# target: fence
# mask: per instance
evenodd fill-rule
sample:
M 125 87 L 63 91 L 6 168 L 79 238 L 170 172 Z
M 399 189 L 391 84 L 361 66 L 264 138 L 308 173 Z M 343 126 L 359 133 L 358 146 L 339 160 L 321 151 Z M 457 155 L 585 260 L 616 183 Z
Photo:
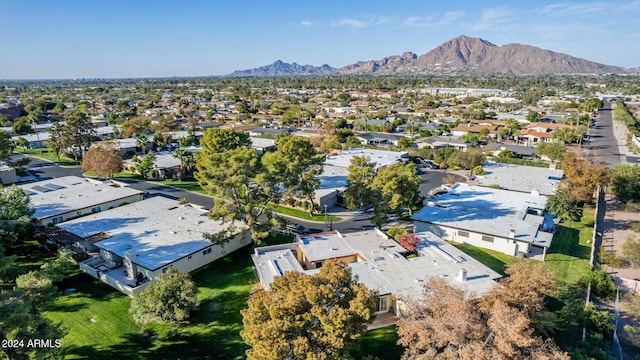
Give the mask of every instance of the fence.
M 602 244 L 604 228 L 604 220 L 606 208 L 605 193 L 599 185 L 597 192 L 598 192 L 598 198 L 596 204 L 593 229 L 591 252 L 590 259 L 590 266 L 593 268 L 599 264 L 598 257 L 599 248 Z

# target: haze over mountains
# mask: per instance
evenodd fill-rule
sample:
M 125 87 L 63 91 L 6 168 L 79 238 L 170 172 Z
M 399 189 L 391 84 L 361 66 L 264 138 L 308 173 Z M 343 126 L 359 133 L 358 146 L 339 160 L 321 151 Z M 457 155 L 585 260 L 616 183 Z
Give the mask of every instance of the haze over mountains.
M 362 61 L 336 69 L 328 65 L 317 67 L 309 65 L 289 64 L 279 60 L 270 65 L 248 70 L 235 71 L 229 76 L 292 76 L 297 75 L 364 74 L 396 74 L 400 75 L 421 74 L 452 74 L 495 73 L 520 75 L 529 74 L 537 75 L 544 74 L 625 74 L 632 71 L 621 67 L 606 65 L 528 45 L 518 44 L 509 44 L 498 46 L 482 39 L 462 35 L 444 43 L 425 54 L 419 56 L 411 52 L 387 57 L 377 60 Z

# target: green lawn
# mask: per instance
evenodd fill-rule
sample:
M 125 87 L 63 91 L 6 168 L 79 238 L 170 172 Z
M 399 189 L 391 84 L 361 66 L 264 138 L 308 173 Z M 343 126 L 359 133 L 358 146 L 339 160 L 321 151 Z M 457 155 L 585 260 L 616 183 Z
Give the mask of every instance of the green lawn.
M 519 261 L 516 257 L 507 255 L 501 252 L 480 248 L 468 244 L 464 244 L 453 242 L 449 243 L 472 257 L 493 270 L 503 275 L 507 264 L 508 265 Z
M 546 254 L 545 266 L 554 273 L 559 281 L 566 284 L 572 284 L 589 271 L 590 243 L 592 236 L 594 207 L 585 207 L 581 221 L 577 222 L 569 221 L 562 222 L 553 237 L 552 245 Z M 471 245 L 451 242 L 451 244 L 495 271 L 504 274 L 505 266 L 518 261 L 515 257 L 491 250 L 479 248 Z
M 307 211 L 300 210 L 278 205 L 272 204 L 267 204 L 266 206 L 271 209 L 275 212 L 286 215 L 306 220 L 321 222 L 325 222 L 325 214 L 318 214 L 311 217 Z M 342 220 L 341 218 L 333 215 L 327 215 L 326 219 L 333 221 L 338 221 Z
M 62 324 L 69 332 L 63 339 L 63 346 L 68 358 L 105 359 L 182 358 L 200 358 L 243 359 L 246 347 L 239 334 L 242 325 L 240 311 L 245 306 L 252 284 L 256 282 L 249 254 L 252 248 L 247 247 L 196 271 L 191 274 L 199 287 L 200 306 L 188 323 L 175 325 L 159 324 L 149 325 L 143 333 L 128 313 L 130 298 L 85 274 L 78 272 L 64 281 L 61 285 L 62 289 L 75 288 L 75 293 L 60 296 L 52 309 L 46 313 L 49 318 Z
M 360 359 L 367 355 L 372 355 L 382 360 L 396 360 L 401 358 L 404 348 L 398 345 L 397 344 L 398 337 L 396 324 L 386 327 L 368 331 L 364 336 L 357 340 L 357 349 L 351 353 L 354 359 Z
M 201 188 L 199 184 L 196 180 L 190 180 L 184 180 L 180 181 L 176 180 L 147 180 L 149 181 L 182 189 L 187 191 L 191 191 L 200 193 L 206 195 L 208 195 L 206 191 Z
M 23 149 L 19 150 L 16 150 L 17 153 L 21 153 L 53 162 L 58 164 L 62 166 L 80 166 L 70 159 L 61 155 L 60 160 L 56 155 L 48 149 Z
M 581 222 L 567 221 L 562 222 L 554 235 L 552 244 L 546 256 L 545 265 L 555 274 L 557 279 L 567 284 L 571 284 L 576 283 L 576 281 L 590 270 L 589 262 L 591 242 L 593 231 L 593 217 L 595 209 L 592 207 L 584 207 L 583 214 Z

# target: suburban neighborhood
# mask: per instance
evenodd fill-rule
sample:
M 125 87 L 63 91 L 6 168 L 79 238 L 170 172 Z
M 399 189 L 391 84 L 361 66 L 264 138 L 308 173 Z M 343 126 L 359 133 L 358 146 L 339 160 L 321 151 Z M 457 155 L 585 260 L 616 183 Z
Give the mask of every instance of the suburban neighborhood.
M 569 4 L 513 5 L 455 12 L 451 4 L 410 5 L 378 4 L 390 14 L 353 16 L 353 4 L 324 4 L 311 12 L 306 5 L 284 9 L 282 4 L 194 4 L 178 9 L 171 3 L 142 8 L 135 2 L 96 11 L 20 4 L 2 5 L 39 18 L 41 8 L 56 16 L 56 24 L 40 29 L 55 45 L 39 46 L 26 61 L 23 48 L 8 52 L 0 71 L 0 353 L 8 359 L 518 359 L 640 359 L 640 68 L 608 65 L 505 39 L 545 30 L 561 45 L 569 27 L 587 31 L 573 22 L 559 29 L 554 20 L 606 12 L 622 18 L 639 4 L 573 4 Z M 406 51 L 374 60 L 361 60 L 388 49 L 416 43 L 429 47 L 452 27 L 494 36 L 504 44 L 459 34 L 421 55 Z M 277 60 L 270 65 L 244 69 L 285 48 L 293 56 L 342 58 L 342 67 L 304 65 Z M 19 34 L 5 29 L 9 45 L 17 38 L 34 42 L 31 24 Z M 72 43 L 83 52 L 61 57 L 55 48 Z M 227 75 L 207 75 L 210 67 L 231 61 Z M 622 36 L 605 34 L 613 45 L 599 52 L 610 54 Z M 373 41 L 377 53 L 356 50 Z M 318 35 L 321 28 L 332 35 L 329 45 Z M 565 48 L 575 50 L 585 41 L 573 39 Z

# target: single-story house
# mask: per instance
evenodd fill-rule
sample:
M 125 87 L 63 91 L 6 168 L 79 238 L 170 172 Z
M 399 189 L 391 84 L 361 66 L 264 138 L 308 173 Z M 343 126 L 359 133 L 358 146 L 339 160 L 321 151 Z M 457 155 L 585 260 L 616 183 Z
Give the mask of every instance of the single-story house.
M 344 234 L 337 231 L 308 235 L 297 235 L 295 243 L 256 248 L 252 257 L 255 267 L 256 277 L 267 291 L 274 279 L 288 271 L 293 271 L 314 275 L 327 260 L 343 261 L 351 267 L 352 273 L 358 277 L 358 281 L 378 293 L 376 313 L 381 314 L 390 312 L 400 316 L 407 316 L 410 310 L 408 302 L 422 298 L 425 281 L 430 277 L 441 277 L 454 286 L 476 295 L 484 294 L 497 284 L 495 280 L 501 276 L 432 233 L 425 232 L 417 234 L 416 257 L 407 257 L 409 252 L 377 229 Z
M 36 225 L 43 226 L 55 224 L 120 206 L 124 204 L 133 203 L 142 199 L 143 192 L 126 186 L 119 186 L 111 182 L 103 182 L 96 180 L 74 176 L 68 176 L 19 185 L 30 197 L 31 204 L 35 211 L 33 218 Z
M 176 201 L 161 197 L 154 197 L 145 200 L 57 225 L 61 230 L 78 238 L 93 256 L 79 264 L 83 271 L 130 296 L 138 295 L 147 284 L 172 267 L 184 272 L 191 272 L 251 243 L 251 236 L 247 226 L 241 222 L 225 223 L 209 219 L 206 211 L 194 207 L 188 204 L 182 206 Z M 226 243 L 217 245 L 206 239 L 204 234 L 219 235 L 228 238 Z
M 556 224 L 553 216 L 545 211 L 547 197 L 534 192 L 531 194 L 458 183 L 452 186 L 448 192 L 425 200 L 425 207 L 411 217 L 414 222 L 414 232 L 430 231 L 446 240 L 468 244 L 501 252 L 513 256 L 526 256 L 544 260 L 547 251 L 551 244 Z
M 318 177 L 320 184 L 320 189 L 316 190 L 315 195 L 315 202 L 322 208 L 325 206 L 330 207 L 343 204 L 341 198 L 346 184 L 348 173 L 348 169 L 354 156 L 361 156 L 368 157 L 370 161 L 374 162 L 376 169 L 394 164 L 403 161 L 408 161 L 408 152 L 389 151 L 376 149 L 351 149 L 336 155 L 330 155 L 324 160 L 322 173 Z
M 486 152 L 491 152 L 493 156 L 498 156 L 501 152 L 506 151 L 513 153 L 516 158 L 527 159 L 532 159 L 536 157 L 535 152 L 535 148 L 530 146 L 517 145 L 513 144 L 495 143 L 489 143 L 481 149 Z
M 354 135 L 355 138 L 359 140 L 361 144 L 366 145 L 391 145 L 398 146 L 398 142 L 402 139 L 407 138 L 404 136 L 395 134 L 385 133 L 376 133 L 371 132 L 367 133 L 359 133 Z
M 430 149 L 446 148 L 450 147 L 458 150 L 465 151 L 474 145 L 470 142 L 463 140 L 456 136 L 429 136 L 431 137 L 421 138 L 416 140 L 415 145 L 419 148 L 429 147 Z
M 482 175 L 474 175 L 469 182 L 476 185 L 483 186 L 498 186 L 502 189 L 526 193 L 536 193 L 547 196 L 554 195 L 559 186 L 560 181 L 564 175 L 563 170 L 551 168 L 544 168 L 521 165 L 500 163 L 485 161 L 482 166 L 486 174 Z

